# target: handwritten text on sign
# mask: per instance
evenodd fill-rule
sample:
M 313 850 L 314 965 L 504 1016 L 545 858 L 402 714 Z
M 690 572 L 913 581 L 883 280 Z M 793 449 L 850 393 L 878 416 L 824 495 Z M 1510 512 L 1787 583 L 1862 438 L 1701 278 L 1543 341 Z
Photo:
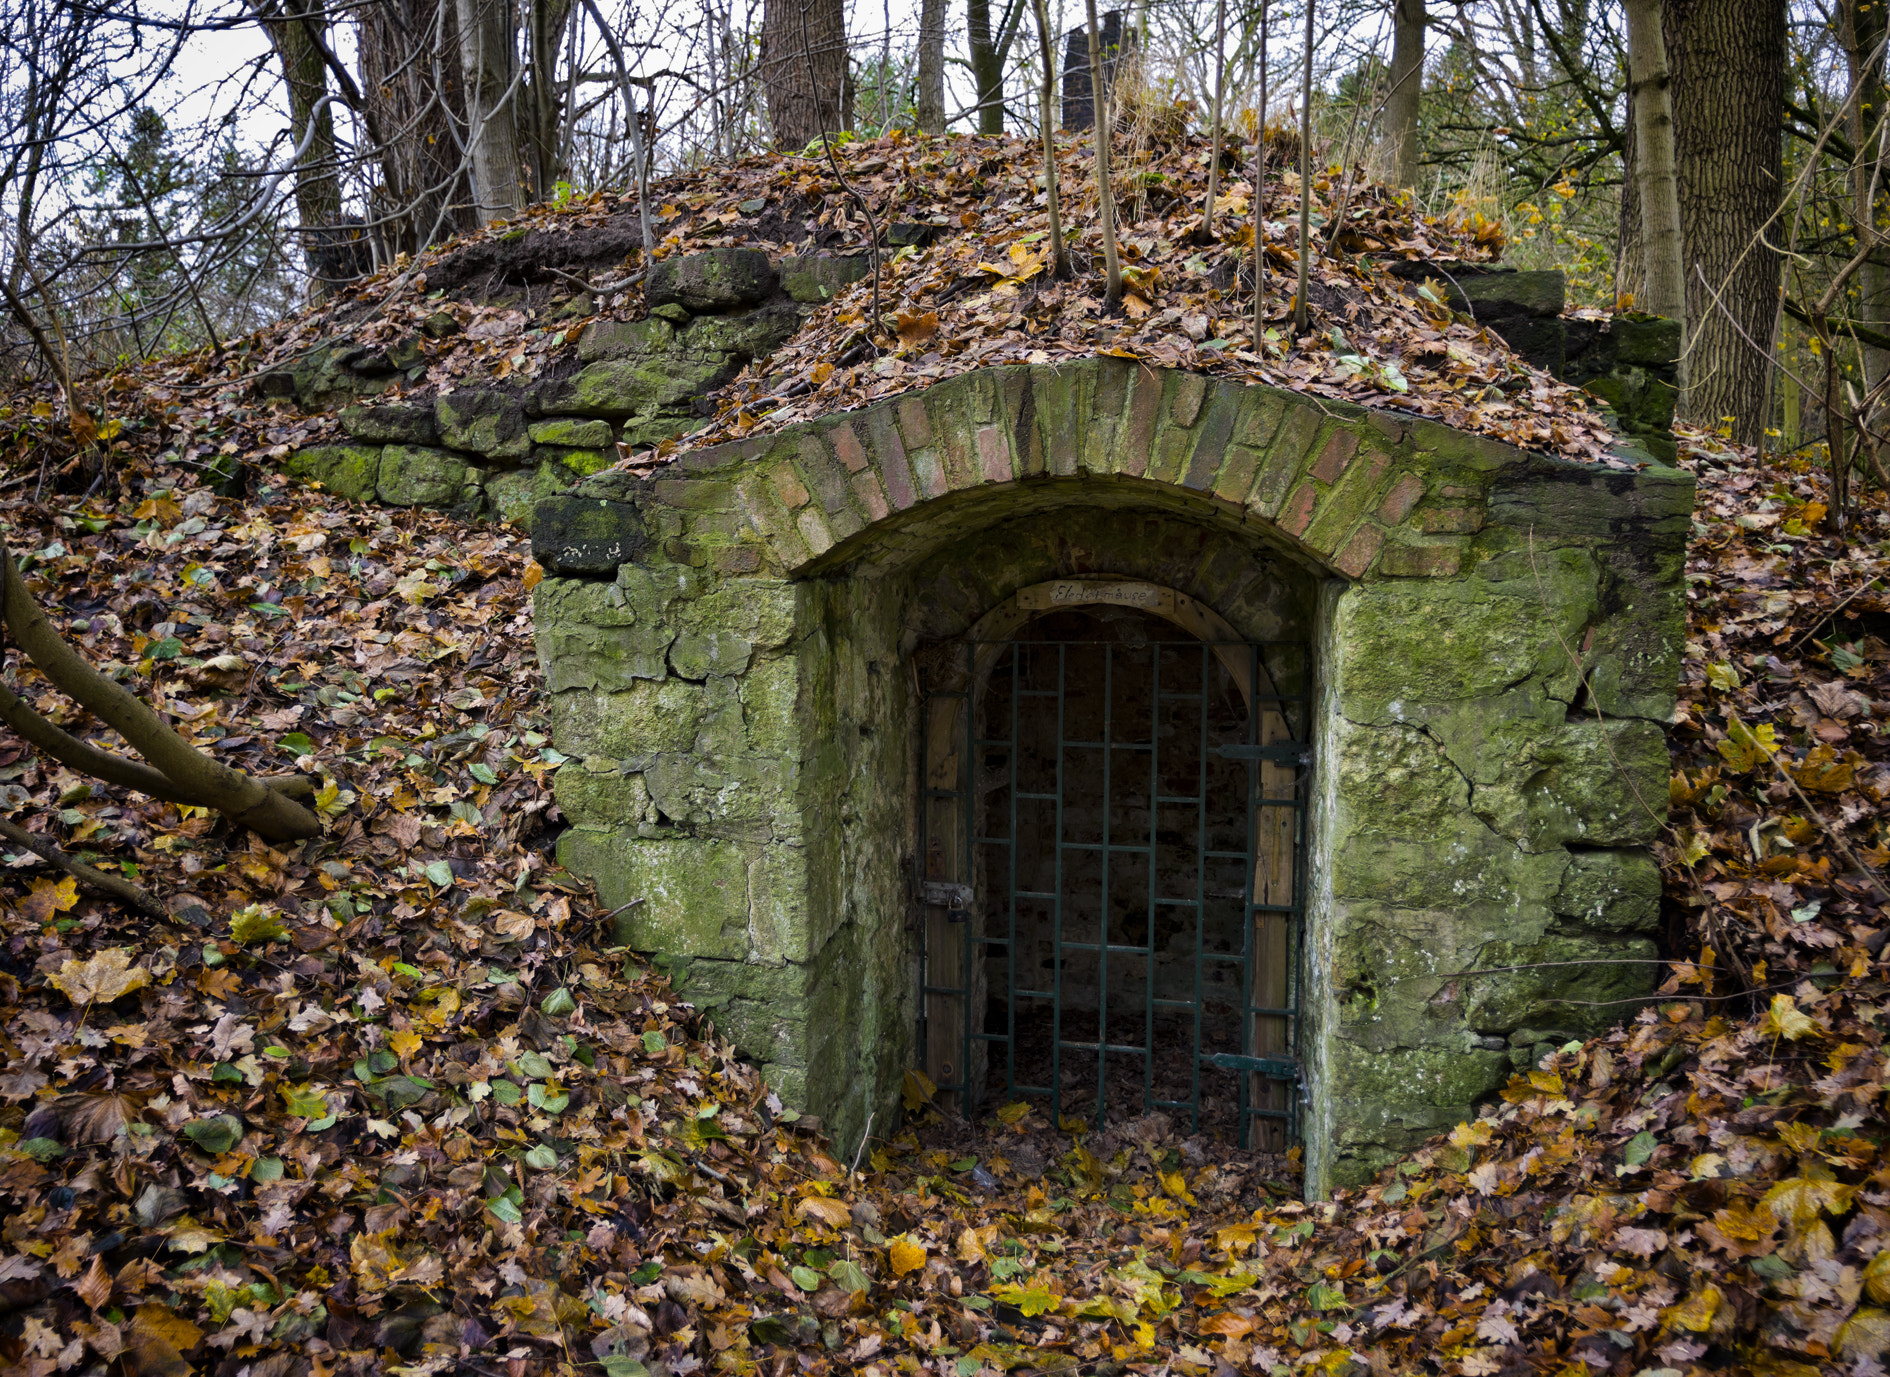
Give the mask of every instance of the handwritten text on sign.
M 1126 606 L 1162 613 L 1173 613 L 1175 594 L 1171 589 L 1140 581 L 1057 580 L 1023 589 L 1018 594 L 1018 605 L 1025 610 L 1042 610 L 1056 607 L 1101 604 Z

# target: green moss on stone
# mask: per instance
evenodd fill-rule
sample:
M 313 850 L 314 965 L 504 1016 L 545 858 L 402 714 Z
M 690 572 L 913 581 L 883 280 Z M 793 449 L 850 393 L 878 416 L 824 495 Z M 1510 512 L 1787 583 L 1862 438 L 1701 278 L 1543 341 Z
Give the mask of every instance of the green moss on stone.
M 748 901 L 747 855 L 738 845 L 699 838 L 653 839 L 589 828 L 572 828 L 559 840 L 559 863 L 594 879 L 602 903 L 613 909 L 641 900 L 622 914 L 618 934 L 621 943 L 640 951 L 734 960 L 745 955 Z
M 554 417 L 532 423 L 528 428 L 529 439 L 535 444 L 577 448 L 596 449 L 610 446 L 615 442 L 610 424 L 601 420 L 564 417 Z
M 466 479 L 467 468 L 463 456 L 443 450 L 411 446 L 388 445 L 382 452 L 376 487 L 380 500 L 392 506 L 450 507 L 457 502 Z
M 295 451 L 283 463 L 283 470 L 288 476 L 307 482 L 317 482 L 327 489 L 351 500 L 364 501 L 374 497 L 383 456 L 382 448 L 362 445 L 311 446 Z

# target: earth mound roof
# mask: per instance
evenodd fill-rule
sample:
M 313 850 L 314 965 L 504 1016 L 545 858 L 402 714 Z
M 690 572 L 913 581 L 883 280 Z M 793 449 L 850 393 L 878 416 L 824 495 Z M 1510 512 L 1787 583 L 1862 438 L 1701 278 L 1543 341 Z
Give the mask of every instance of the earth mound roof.
M 1412 263 L 1485 268 L 1502 260 L 1504 230 L 1475 213 L 1430 214 L 1360 174 L 1329 165 L 1311 181 L 1310 330 L 1293 335 L 1299 192 L 1292 140 L 1270 129 L 1263 196 L 1267 273 L 1261 339 L 1253 338 L 1253 160 L 1250 142 L 1228 145 L 1213 234 L 1204 231 L 1210 141 L 1147 118 L 1114 141 L 1124 302 L 1106 303 L 1091 139 L 1057 138 L 1058 195 L 1070 269 L 1059 277 L 1051 260 L 1041 144 L 1033 138 L 902 134 L 712 164 L 651 183 L 657 261 L 728 246 L 758 249 L 773 259 L 864 254 L 870 240 L 862 206 L 871 206 L 880 241 L 877 332 L 872 274 L 810 309 L 787 342 L 697 403 L 697 431 L 623 457 L 626 468 L 660 467 L 679 452 L 850 410 L 984 366 L 1056 363 L 1106 353 L 1420 416 L 1575 461 L 1626 468 L 1605 412 L 1589 395 L 1548 375 L 1446 301 L 1446 282 L 1412 278 Z M 522 387 L 575 371 L 577 337 L 592 323 L 646 318 L 644 257 L 635 190 L 538 207 L 393 265 L 239 343 L 153 361 L 88 383 L 128 450 L 273 459 L 338 433 L 338 407 L 302 414 L 254 401 L 248 384 L 342 335 L 365 349 L 420 346 L 420 363 L 379 400 L 416 399 L 469 387 Z M 61 445 L 60 420 L 40 407 L 40 438 Z
M 869 205 L 880 237 L 879 271 L 809 310 L 793 336 L 697 404 L 705 423 L 689 434 L 624 459 L 631 468 L 657 467 L 683 451 L 846 411 L 977 368 L 1112 354 L 1426 417 L 1535 451 L 1621 468 L 1608 418 L 1588 395 L 1524 361 L 1496 334 L 1447 306 L 1445 283 L 1391 273 L 1393 261 L 1493 266 L 1504 252 L 1503 228 L 1473 213 L 1429 214 L 1358 172 L 1328 166 L 1312 179 L 1308 331 L 1292 331 L 1300 191 L 1290 139 L 1271 129 L 1261 195 L 1268 271 L 1260 341 L 1253 339 L 1254 184 L 1251 144 L 1229 141 L 1211 235 L 1204 231 L 1210 141 L 1156 119 L 1117 133 L 1114 156 L 1125 295 L 1119 307 L 1106 303 L 1092 146 L 1087 134 L 1057 139 L 1059 193 L 1069 272 L 1054 272 L 1040 141 L 1021 137 L 890 135 L 802 153 L 757 155 L 660 179 L 649 188 L 658 259 L 730 247 L 761 250 L 771 258 L 864 254 Z M 191 448 L 192 417 L 211 417 L 218 451 L 267 458 L 337 432 L 334 414 L 255 406 L 241 386 L 342 334 L 369 349 L 422 335 L 424 367 L 381 400 L 490 385 L 514 388 L 575 369 L 577 336 L 596 320 L 637 320 L 649 314 L 635 190 L 538 207 L 403 261 L 234 346 L 156 361 L 105 379 L 108 407 L 130 445 Z M 448 330 L 421 330 L 444 312 L 454 319 Z

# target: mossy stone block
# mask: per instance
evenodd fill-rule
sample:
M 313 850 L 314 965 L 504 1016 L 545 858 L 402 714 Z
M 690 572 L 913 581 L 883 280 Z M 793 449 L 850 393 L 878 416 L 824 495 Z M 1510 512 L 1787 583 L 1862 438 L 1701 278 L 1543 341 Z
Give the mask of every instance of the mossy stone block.
M 799 313 L 789 306 L 780 305 L 730 315 L 697 317 L 679 337 L 684 351 L 701 355 L 726 354 L 747 361 L 767 357 L 800 327 Z
M 585 328 L 578 340 L 578 357 L 586 363 L 606 359 L 617 359 L 667 353 L 675 347 L 676 329 L 669 321 L 655 317 L 634 321 L 607 320 L 595 322 Z
M 625 502 L 562 493 L 541 499 L 534 510 L 532 528 L 534 558 L 549 571 L 574 576 L 608 577 L 648 544 L 644 521 L 637 507 Z
M 723 630 L 712 630 L 702 633 L 685 633 L 678 636 L 669 651 L 671 668 L 680 677 L 687 680 L 700 680 L 712 675 L 732 676 L 744 674 L 754 649 L 749 641 L 735 632 Z
M 529 455 L 531 443 L 522 406 L 514 399 L 498 392 L 466 390 L 445 395 L 435 401 L 435 416 L 441 443 L 446 447 L 475 453 L 495 461 L 521 462 Z
M 640 951 L 725 960 L 742 958 L 747 950 L 748 857 L 737 844 L 697 838 L 655 839 L 585 828 L 573 828 L 560 839 L 557 858 L 568 868 L 593 877 L 601 900 L 612 909 L 641 900 L 623 914 L 618 934 L 623 944 Z
M 547 399 L 547 404 L 577 415 L 618 420 L 666 409 L 682 408 L 735 374 L 741 361 L 733 356 L 677 353 L 651 357 L 600 360 L 585 367 Z
M 829 299 L 847 286 L 870 276 L 870 261 L 866 255 L 844 256 L 800 256 L 783 258 L 779 268 L 781 285 L 793 301 L 808 304 L 819 304 Z
M 428 407 L 391 404 L 368 406 L 352 406 L 343 410 L 340 418 L 344 429 L 353 437 L 363 442 L 431 446 L 437 443 L 438 431 L 432 409 Z
M 532 467 L 490 474 L 483 483 L 486 498 L 495 519 L 516 525 L 528 532 L 532 529 L 537 503 L 571 485 L 575 475 L 555 463 L 546 462 Z
M 661 679 L 667 676 L 666 654 L 674 631 L 659 621 L 639 616 L 626 605 L 621 588 L 589 579 L 546 578 L 533 590 L 536 637 L 549 691 L 555 694 L 571 688 L 606 691 L 629 688 L 641 679 Z
M 616 759 L 638 772 L 659 753 L 693 751 L 710 705 L 702 685 L 671 679 L 641 679 L 615 691 L 563 691 L 552 696 L 551 709 L 554 737 L 566 755 L 601 755 Z
M 307 482 L 317 482 L 327 489 L 351 500 L 364 501 L 374 498 L 383 454 L 382 448 L 364 445 L 309 446 L 294 452 L 283 462 L 282 469 L 288 476 Z
M 414 446 L 389 445 L 383 449 L 376 490 L 380 500 L 390 505 L 406 507 L 420 506 L 446 508 L 453 506 L 459 499 L 466 480 L 467 467 L 463 456 L 444 450 Z
M 533 444 L 596 450 L 614 445 L 614 436 L 611 426 L 603 420 L 566 417 L 552 417 L 529 424 L 527 433 Z
M 726 311 L 759 302 L 775 290 L 776 274 L 766 255 L 753 249 L 720 248 L 698 254 L 670 257 L 654 265 L 644 291 L 651 306 L 675 303 L 694 313 Z

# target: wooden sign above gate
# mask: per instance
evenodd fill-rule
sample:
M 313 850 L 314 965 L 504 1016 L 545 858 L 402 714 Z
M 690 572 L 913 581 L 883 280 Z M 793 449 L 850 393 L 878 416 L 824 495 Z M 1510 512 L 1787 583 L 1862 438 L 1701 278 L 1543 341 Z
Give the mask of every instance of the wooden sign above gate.
M 1106 581 L 1073 579 L 1051 581 L 1024 588 L 1016 596 L 1018 608 L 1036 611 L 1068 606 L 1104 604 L 1132 607 L 1171 617 L 1175 614 L 1176 593 L 1172 589 L 1143 581 Z

